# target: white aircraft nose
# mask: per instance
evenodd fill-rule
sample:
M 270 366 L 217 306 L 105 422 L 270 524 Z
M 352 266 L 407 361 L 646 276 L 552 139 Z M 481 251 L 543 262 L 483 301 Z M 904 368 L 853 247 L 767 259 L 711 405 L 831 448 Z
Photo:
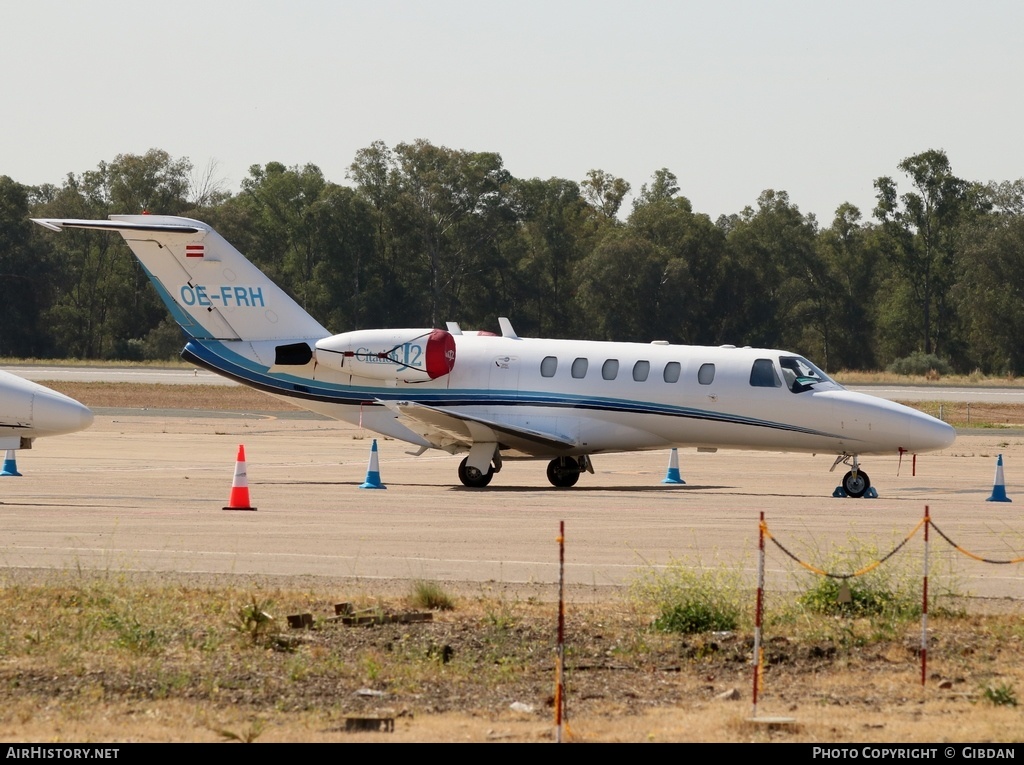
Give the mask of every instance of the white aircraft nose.
M 87 428 L 93 423 L 94 415 L 88 408 L 76 400 L 53 391 L 37 391 L 33 394 L 32 409 L 32 428 L 41 435 L 56 435 L 74 432 Z
M 951 445 L 955 439 L 955 430 L 948 424 L 915 409 L 890 401 L 865 394 L 845 390 L 826 394 L 834 403 L 834 413 L 840 422 L 842 434 L 850 439 L 849 450 L 858 450 L 861 454 L 890 452 L 902 449 L 915 454 L 942 449 Z
M 955 429 L 947 423 L 920 412 L 914 412 L 918 415 L 910 424 L 908 438 L 914 446 L 908 447 L 911 451 L 922 452 L 942 449 L 951 446 L 955 440 L 956 434 Z

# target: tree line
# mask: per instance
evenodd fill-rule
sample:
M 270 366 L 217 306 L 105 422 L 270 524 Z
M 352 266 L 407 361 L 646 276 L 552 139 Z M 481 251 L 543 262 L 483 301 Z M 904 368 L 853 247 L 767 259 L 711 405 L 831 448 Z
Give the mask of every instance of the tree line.
M 623 210 L 631 185 L 603 170 L 592 170 L 584 180 L 514 178 L 497 153 L 455 150 L 422 140 L 390 147 L 379 141 L 357 152 L 344 185 L 327 180 L 317 166 L 253 165 L 237 193 L 227 192 L 211 167 L 198 174 L 190 161 L 155 149 L 143 155 L 120 155 L 83 174 L 69 173 L 61 185 L 27 186 L 0 175 L 0 356 L 105 359 L 161 359 L 176 356 L 183 339 L 121 238 L 84 229 L 53 235 L 30 223 L 29 217 L 105 218 L 108 214 L 143 212 L 190 216 L 211 224 L 334 333 L 358 328 L 440 326 L 452 319 L 466 328 L 496 329 L 498 315 L 508 315 L 521 336 L 775 347 L 805 354 L 827 369 L 879 369 L 910 356 L 943 370 L 1018 375 L 1024 366 L 1024 180 L 982 183 L 958 178 L 943 150 L 929 150 L 902 160 L 893 175 L 875 179 L 876 205 L 869 213 L 843 203 L 827 228 L 801 211 L 784 190 L 765 190 L 753 205 L 715 220 L 693 209 L 671 170 L 658 169 Z

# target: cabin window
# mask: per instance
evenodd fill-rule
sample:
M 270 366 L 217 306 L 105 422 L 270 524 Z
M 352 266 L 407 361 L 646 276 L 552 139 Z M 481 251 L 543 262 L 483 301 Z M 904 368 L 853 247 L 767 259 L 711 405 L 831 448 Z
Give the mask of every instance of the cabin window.
M 706 363 L 701 365 L 698 372 L 698 382 L 702 385 L 709 385 L 713 382 L 715 375 L 715 365 L 712 363 Z
M 602 366 L 602 377 L 606 380 L 612 380 L 616 379 L 619 367 L 619 361 L 616 359 L 607 359 Z
M 646 360 L 639 360 L 634 365 L 632 374 L 634 381 L 643 382 L 647 380 L 650 370 L 650 362 Z
M 588 369 L 588 359 L 580 357 L 574 360 L 571 367 L 571 376 L 577 379 L 581 379 L 585 377 Z
M 681 366 L 679 362 L 673 362 L 675 361 L 667 363 L 663 372 L 663 378 L 666 383 L 676 383 L 679 379 L 681 370 Z
M 774 365 L 770 359 L 756 359 L 753 364 L 750 376 L 750 385 L 754 387 L 781 387 L 782 384 Z
M 541 361 L 540 369 L 542 377 L 549 378 L 553 377 L 557 369 L 557 358 L 553 356 L 547 356 Z

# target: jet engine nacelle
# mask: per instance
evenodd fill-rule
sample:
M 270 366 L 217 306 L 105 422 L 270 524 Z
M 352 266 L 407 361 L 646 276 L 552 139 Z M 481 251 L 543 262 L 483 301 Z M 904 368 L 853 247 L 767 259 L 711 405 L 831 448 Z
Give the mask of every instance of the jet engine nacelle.
M 317 363 L 360 377 L 383 380 L 398 380 L 408 382 L 426 382 L 450 373 L 455 364 L 456 350 L 454 337 L 444 329 L 391 329 L 361 330 L 339 334 L 316 342 L 315 355 Z

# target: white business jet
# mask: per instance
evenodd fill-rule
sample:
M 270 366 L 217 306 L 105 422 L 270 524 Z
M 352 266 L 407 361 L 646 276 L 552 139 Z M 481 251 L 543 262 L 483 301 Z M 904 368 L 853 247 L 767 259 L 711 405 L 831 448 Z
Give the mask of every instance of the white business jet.
M 188 338 L 182 356 L 191 362 L 312 410 L 419 446 L 418 454 L 431 448 L 465 456 L 457 472 L 463 485 L 486 487 L 506 459 L 547 459 L 547 479 L 556 487 L 573 487 L 584 470 L 593 473 L 593 454 L 689 446 L 707 450 L 730 448 L 838 454 L 833 469 L 842 462 L 851 467 L 842 482 L 848 496 L 863 497 L 871 483 L 859 464 L 860 455 L 917 453 L 949 447 L 956 437 L 952 426 L 908 407 L 844 389 L 804 357 L 781 350 L 520 338 L 507 318 L 499 319 L 501 334 L 463 330 L 452 322 L 446 329 L 367 329 L 332 335 L 207 224 L 186 218 L 149 215 L 112 215 L 109 220 L 35 219 L 48 229 L 85 228 L 120 232 Z
M 93 414 L 89 409 L 77 401 L 63 394 L 5 371 L 0 371 L 0 450 L 30 449 L 35 438 L 72 433 L 88 427 L 93 423 Z

